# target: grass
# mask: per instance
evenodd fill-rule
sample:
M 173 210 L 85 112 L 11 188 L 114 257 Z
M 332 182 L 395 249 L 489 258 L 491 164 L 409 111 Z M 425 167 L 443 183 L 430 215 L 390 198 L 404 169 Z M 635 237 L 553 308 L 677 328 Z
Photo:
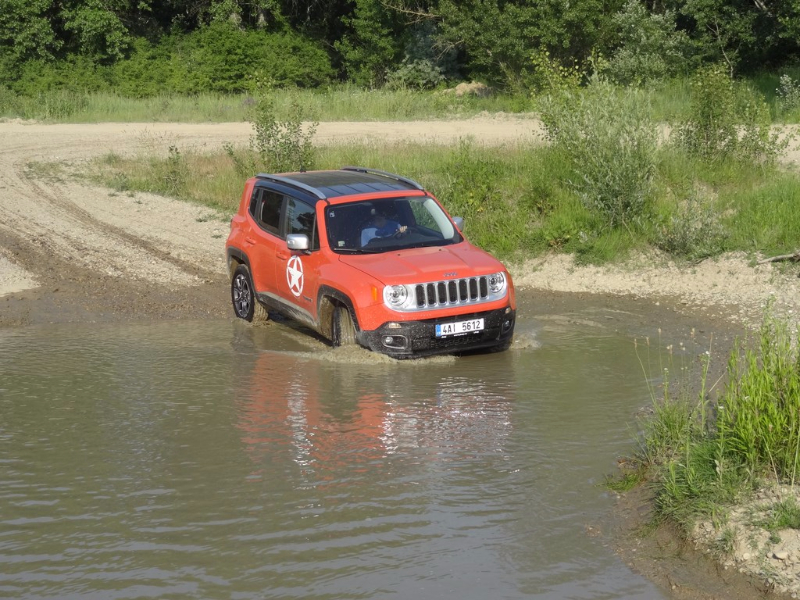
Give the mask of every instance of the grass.
M 190 96 L 170 94 L 140 99 L 124 97 L 113 93 L 85 93 L 62 90 L 51 91 L 34 97 L 17 96 L 0 85 L 0 117 L 76 123 L 107 122 L 234 122 L 247 120 L 256 101 L 249 95 L 198 94 Z M 469 96 L 456 97 L 453 93 L 422 92 L 411 90 L 371 90 L 342 85 L 315 90 L 278 89 L 274 91 L 275 106 L 279 119 L 290 115 L 293 101 L 297 101 L 309 118 L 319 121 L 377 120 L 386 121 L 444 118 L 467 118 L 483 112 L 526 112 L 532 110 L 531 98 L 499 94 L 484 98 Z
M 65 90 L 53 90 L 30 97 L 18 96 L 0 84 L 0 118 L 18 118 L 57 122 L 87 123 L 96 122 L 226 122 L 247 120 L 254 101 L 251 95 L 244 94 L 230 95 L 210 93 L 190 95 L 166 94 L 148 98 L 131 98 L 108 92 L 84 92 Z M 499 92 L 487 97 L 457 96 L 440 90 L 430 91 L 375 89 L 366 89 L 342 83 L 317 89 L 275 89 L 276 107 L 280 117 L 288 115 L 293 101 L 297 101 L 310 118 L 319 121 L 376 120 L 406 120 L 471 117 L 482 112 L 530 113 L 535 110 L 536 98 L 525 92 L 509 93 Z M 649 84 L 646 89 L 651 93 L 650 118 L 656 121 L 673 123 L 681 121 L 689 115 L 690 82 L 687 76 Z M 777 123 L 800 123 L 800 105 L 786 106 L 777 93 L 781 75 L 788 75 L 800 83 L 800 67 L 783 69 L 779 72 L 765 72 L 738 83 L 738 89 L 750 88 L 760 93 L 768 104 L 772 118 Z M 619 88 L 620 95 L 624 95 L 624 88 Z
M 697 517 L 712 518 L 725 512 L 725 507 L 766 481 L 795 485 L 800 464 L 800 356 L 797 345 L 797 329 L 792 331 L 788 323 L 773 317 L 768 308 L 753 348 L 744 350 L 740 342 L 731 353 L 727 371 L 727 384 L 715 403 L 711 401 L 707 383 L 708 359 L 701 354 L 700 392 L 694 396 L 687 391 L 692 386 L 674 390 L 675 375 L 665 366 L 662 377 L 653 379 L 661 384 L 662 394 L 653 393 L 653 413 L 643 422 L 637 455 L 630 462 L 643 480 L 651 481 L 656 488 L 656 508 L 659 517 L 677 522 L 688 533 Z M 770 517 L 760 524 L 772 532 L 787 527 L 800 527 L 800 508 L 790 499 L 773 506 Z M 720 550 L 730 548 L 732 534 L 723 532 Z

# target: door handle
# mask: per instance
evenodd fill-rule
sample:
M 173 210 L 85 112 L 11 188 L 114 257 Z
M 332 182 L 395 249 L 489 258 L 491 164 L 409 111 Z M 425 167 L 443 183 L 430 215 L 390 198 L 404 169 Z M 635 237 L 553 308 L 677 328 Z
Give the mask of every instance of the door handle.
M 246 237 L 245 239 L 245 243 L 249 245 L 253 245 L 257 242 L 255 240 L 249 237 Z
M 285 253 L 279 252 L 276 255 L 277 258 L 281 260 L 286 260 L 288 259 L 290 255 Z

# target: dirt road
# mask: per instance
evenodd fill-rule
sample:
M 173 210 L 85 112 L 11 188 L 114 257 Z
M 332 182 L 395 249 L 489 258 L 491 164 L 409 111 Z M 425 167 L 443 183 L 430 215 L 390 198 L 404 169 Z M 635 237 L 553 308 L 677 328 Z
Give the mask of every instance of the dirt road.
M 71 165 L 108 153 L 164 152 L 173 144 L 181 149 L 218 147 L 225 143 L 246 143 L 252 131 L 248 123 L 204 124 L 133 124 L 55 125 L 11 122 L 0 123 L 0 326 L 53 321 L 111 319 L 123 316 L 191 316 L 227 314 L 228 306 L 224 270 L 223 247 L 228 222 L 208 208 L 150 194 L 118 195 L 109 189 L 78 182 L 55 164 Z M 685 270 L 646 256 L 633 264 L 604 268 L 576 268 L 569 257 L 557 256 L 535 260 L 512 269 L 520 287 L 556 291 L 623 294 L 647 297 L 669 297 L 676 305 L 742 320 L 756 316 L 771 293 L 785 312 L 797 309 L 798 280 L 782 276 L 772 265 L 750 268 L 745 257 L 732 255 Z M 410 140 L 449 144 L 470 135 L 478 144 L 495 145 L 542 141 L 540 124 L 532 118 L 497 115 L 459 121 L 320 123 L 315 142 L 320 145 L 348 141 L 390 142 Z M 795 150 L 785 160 L 797 161 Z

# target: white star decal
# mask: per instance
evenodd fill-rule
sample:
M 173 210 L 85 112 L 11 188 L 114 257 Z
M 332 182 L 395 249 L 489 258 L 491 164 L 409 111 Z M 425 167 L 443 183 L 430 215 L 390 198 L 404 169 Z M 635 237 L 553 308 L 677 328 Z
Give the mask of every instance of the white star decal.
M 303 265 L 299 256 L 294 256 L 288 261 L 286 275 L 287 273 L 287 283 L 292 294 L 297 297 L 301 295 L 304 283 Z

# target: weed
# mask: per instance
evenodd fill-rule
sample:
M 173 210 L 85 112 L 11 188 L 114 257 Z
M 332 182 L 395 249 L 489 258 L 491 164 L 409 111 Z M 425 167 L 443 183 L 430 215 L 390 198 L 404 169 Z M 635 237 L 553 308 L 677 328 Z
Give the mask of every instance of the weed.
M 721 556 L 728 556 L 732 554 L 735 548 L 736 534 L 735 528 L 729 527 L 725 527 L 718 537 L 714 548 L 716 553 Z
M 777 535 L 777 531 L 784 529 L 800 529 L 800 508 L 793 496 L 775 503 L 770 510 L 766 519 L 762 520 L 759 524 L 771 532 Z

